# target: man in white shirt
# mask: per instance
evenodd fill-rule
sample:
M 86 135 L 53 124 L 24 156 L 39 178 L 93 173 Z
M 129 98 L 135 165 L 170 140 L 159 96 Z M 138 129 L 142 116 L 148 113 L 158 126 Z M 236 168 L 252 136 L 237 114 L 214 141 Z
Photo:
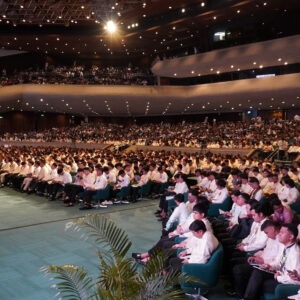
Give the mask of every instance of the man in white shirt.
M 60 189 L 63 190 L 65 185 L 72 182 L 72 178 L 69 172 L 65 172 L 62 166 L 57 170 L 57 177 L 53 180 L 51 184 L 49 184 L 47 188 L 48 194 L 50 198 L 49 201 L 52 201 L 56 200 L 57 194 Z
M 48 184 L 51 184 L 52 181 L 56 179 L 57 175 L 57 164 L 55 163 L 53 163 L 51 167 L 51 169 L 49 173 L 46 173 L 45 177 L 37 183 L 36 189 L 36 193 L 37 195 L 41 195 L 44 194 L 46 187 L 47 189 Z
M 83 207 L 79 208 L 82 210 L 87 209 L 91 209 L 92 207 L 91 203 L 93 195 L 97 194 L 97 190 L 101 190 L 106 188 L 107 184 L 107 180 L 105 175 L 103 175 L 103 170 L 101 166 L 102 165 L 96 165 L 95 169 L 96 171 L 96 176 L 97 174 L 96 180 L 92 186 L 86 187 L 85 191 L 83 193 Z M 107 206 L 102 206 L 105 207 Z
M 113 192 L 113 198 L 116 198 L 116 196 L 121 190 L 123 188 L 130 186 L 130 178 L 127 173 L 123 170 L 120 170 L 118 176 L 117 181 L 118 181 L 116 186 L 114 187 Z M 127 204 L 130 202 L 126 200 L 119 200 L 115 199 L 114 203 L 117 204 L 122 203 Z
M 21 188 L 23 191 L 27 191 L 27 190 L 33 179 L 36 179 L 39 173 L 41 168 L 40 167 L 40 163 L 39 161 L 35 161 L 34 165 L 33 165 L 31 174 L 30 176 L 30 172 L 28 175 L 27 173 L 27 176 L 23 181 Z
M 184 195 L 182 194 L 177 194 L 174 196 L 174 200 L 177 206 L 172 213 L 166 225 L 165 230 L 168 231 L 172 228 L 172 225 L 176 222 L 178 222 L 180 224 L 184 222 L 187 218 L 189 216 L 189 212 L 184 201 Z
M 278 241 L 283 244 L 284 247 L 279 250 L 275 259 L 274 263 L 272 262 L 264 267 L 268 270 L 274 270 L 275 274 L 271 272 L 266 272 L 261 270 L 255 269 L 251 274 L 244 296 L 245 299 L 254 300 L 259 299 L 259 292 L 269 293 L 273 294 L 277 285 L 281 283 L 284 284 L 298 284 L 299 282 L 293 277 L 295 270 L 298 275 L 300 271 L 300 250 L 299 246 L 296 242 L 298 234 L 298 230 L 296 224 L 283 224 L 278 235 Z
M 295 183 L 292 179 L 288 178 L 286 178 L 285 180 L 284 178 L 285 185 L 287 189 L 287 194 L 286 199 L 283 200 L 284 203 L 289 204 L 289 205 L 294 203 L 298 201 L 300 201 L 300 196 L 299 192 L 296 187 L 295 184 Z
M 265 265 L 263 264 L 270 265 L 274 263 L 278 253 L 282 251 L 283 246 L 278 240 L 278 235 L 280 228 L 274 222 L 270 220 L 266 220 L 261 227 L 261 228 L 265 233 L 268 237 L 268 240 L 265 248 L 261 251 L 256 252 L 254 255 L 248 258 L 248 263 L 235 265 L 232 272 L 233 276 L 234 288 L 238 297 L 239 298 L 243 298 L 245 292 L 248 284 L 249 279 L 254 269 L 251 264 Z
M 219 203 L 217 204 L 223 203 L 228 196 L 228 191 L 226 187 L 226 181 L 223 179 L 218 179 L 216 185 L 217 185 L 217 189 L 216 190 L 212 195 L 208 197 L 208 200 L 212 202 L 213 203 Z
M 183 178 L 183 174 L 181 173 L 179 173 L 175 175 L 175 179 L 174 177 L 176 183 L 174 189 L 170 188 L 166 191 L 164 195 L 163 194 L 160 199 L 159 210 L 156 212 L 160 214 L 163 219 L 166 219 L 168 208 L 168 200 L 173 199 L 172 195 L 173 196 L 176 194 L 183 194 L 189 191 L 186 183 Z
M 168 180 L 168 176 L 166 172 L 164 171 L 162 167 L 159 167 L 155 176 L 154 177 L 152 191 L 154 192 L 152 193 L 159 194 L 161 190 L 162 184 L 166 183 Z
M 192 263 L 203 264 L 207 263 L 215 249 L 218 247 L 219 243 L 213 234 L 207 230 L 203 221 L 195 220 L 190 226 L 189 228 L 193 235 L 184 241 L 186 250 L 180 252 L 179 256 L 168 259 L 166 271 L 170 268 L 176 272 L 181 272 L 182 264 Z

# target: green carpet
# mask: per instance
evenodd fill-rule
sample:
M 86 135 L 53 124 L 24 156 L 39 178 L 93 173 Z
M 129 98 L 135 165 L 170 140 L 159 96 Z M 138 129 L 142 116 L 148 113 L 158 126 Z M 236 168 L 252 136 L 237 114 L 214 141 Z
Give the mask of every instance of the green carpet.
M 81 211 L 76 207 L 66 208 L 60 201 L 50 202 L 45 198 L 16 192 L 11 189 L 5 188 L 0 190 L 0 300 L 36 300 L 57 299 L 55 295 L 57 291 L 49 287 L 54 283 L 38 271 L 42 266 L 50 264 L 60 265 L 65 264 L 84 266 L 89 270 L 90 275 L 97 276 L 97 259 L 94 244 L 80 240 L 80 234 L 64 230 L 66 222 L 74 218 L 84 215 L 87 211 Z M 149 200 L 130 205 L 115 206 L 105 209 L 89 210 L 88 213 L 102 213 L 106 215 L 127 231 L 129 236 L 133 243 L 132 252 L 143 252 L 150 248 L 160 237 L 161 224 L 157 222 L 153 214 L 157 204 L 157 200 Z M 208 299 L 223 300 L 232 299 L 225 296 L 220 285 L 208 295 Z

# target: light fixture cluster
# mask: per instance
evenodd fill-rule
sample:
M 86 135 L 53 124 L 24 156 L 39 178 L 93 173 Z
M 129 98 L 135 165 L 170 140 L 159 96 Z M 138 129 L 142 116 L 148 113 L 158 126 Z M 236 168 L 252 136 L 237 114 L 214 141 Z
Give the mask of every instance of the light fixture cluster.
M 110 114 L 113 114 L 112 109 L 111 111 L 110 105 L 109 105 L 107 100 L 104 101 L 104 102 L 106 106 L 107 110 Z
M 162 113 L 162 115 L 165 115 L 168 111 L 170 107 L 172 104 L 170 101 Z
M 128 116 L 131 116 L 130 108 L 129 103 L 128 101 L 125 101 L 126 105 L 126 108 Z
M 148 114 L 150 107 L 150 102 L 148 101 L 146 105 L 145 114 L 146 116 Z

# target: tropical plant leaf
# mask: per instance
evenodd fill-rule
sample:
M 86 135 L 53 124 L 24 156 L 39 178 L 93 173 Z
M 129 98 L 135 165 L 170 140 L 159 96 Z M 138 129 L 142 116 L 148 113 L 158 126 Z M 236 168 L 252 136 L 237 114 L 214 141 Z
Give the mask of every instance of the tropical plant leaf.
M 114 251 L 123 257 L 126 255 L 132 244 L 129 239 L 126 233 L 123 229 L 118 228 L 114 222 L 98 214 L 92 215 L 87 215 L 74 221 L 70 223 L 66 226 L 67 229 L 71 228 L 76 231 L 80 227 L 87 229 L 87 233 L 82 234 L 95 238 L 96 243 L 100 243 L 102 247 L 108 248 L 108 251 Z
M 140 289 L 140 284 L 137 279 L 138 279 L 137 266 L 135 262 L 132 258 L 125 258 L 121 256 L 114 252 L 114 259 L 106 261 L 99 250 L 98 254 L 100 261 L 100 272 L 101 272 L 98 283 L 101 287 L 107 290 L 114 290 L 116 293 L 116 299 L 132 299 L 136 291 Z
M 75 267 L 70 265 L 60 266 L 56 266 L 51 265 L 41 268 L 41 271 L 47 274 L 58 274 L 53 278 L 59 281 L 55 286 L 59 291 L 62 295 L 62 298 L 67 299 L 78 299 L 82 300 L 89 299 L 93 289 L 94 285 L 92 278 L 88 277 L 86 269 L 82 267 Z

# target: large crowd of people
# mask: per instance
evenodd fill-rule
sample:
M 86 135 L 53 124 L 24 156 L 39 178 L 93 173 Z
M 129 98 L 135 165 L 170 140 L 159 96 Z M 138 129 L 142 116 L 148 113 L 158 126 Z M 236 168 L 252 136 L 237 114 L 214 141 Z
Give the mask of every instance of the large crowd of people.
M 279 149 L 281 158 L 285 156 L 291 159 L 295 159 L 300 152 L 300 141 L 299 126 L 296 121 L 280 120 L 262 121 L 259 117 L 248 122 L 204 122 L 158 123 L 148 123 L 143 125 L 131 124 L 122 125 L 114 123 L 88 123 L 74 127 L 58 128 L 33 132 L 19 133 L 5 133 L 0 136 L 0 140 L 5 141 L 27 141 L 50 142 L 63 142 L 90 143 L 123 145 L 127 144 L 132 145 L 162 146 L 181 147 L 207 148 L 236 149 L 261 149 L 262 153 L 262 157 L 266 157 L 275 149 Z
M 11 74 L 7 74 L 7 70 L 3 69 L 0 77 L 0 86 L 20 84 L 68 84 L 91 85 L 145 85 L 154 85 L 154 78 L 150 71 L 141 70 L 137 67 L 125 67 L 103 66 L 99 66 L 93 65 L 89 67 L 81 65 L 67 66 L 55 66 L 51 65 L 42 69 L 38 68 L 37 69 L 31 68 L 20 71 L 15 71 Z
M 154 247 L 145 253 L 132 253 L 139 264 L 146 264 L 156 249 L 161 248 L 165 250 L 185 248 L 178 256 L 174 254 L 166 261 L 163 273 L 173 272 L 181 272 L 182 265 L 192 263 L 205 264 L 221 243 L 224 249 L 225 275 L 229 282 L 225 288 L 228 293 L 244 299 L 258 299 L 260 291 L 273 292 L 279 283 L 300 284 L 300 249 L 297 243 L 299 222 L 296 211 L 299 200 L 300 164 L 296 162 L 289 166 L 277 165 L 270 161 L 227 155 L 217 155 L 210 153 L 205 155 L 158 151 L 147 151 L 125 152 L 102 150 L 87 150 L 60 148 L 23 147 L 0 148 L 1 163 L 0 178 L 2 187 L 10 187 L 28 194 L 35 193 L 52 201 L 60 199 L 69 207 L 80 203 L 80 209 L 106 208 L 111 205 L 135 203 L 141 197 L 160 197 L 158 209 L 156 215 L 163 225 L 162 237 Z M 209 217 L 209 209 L 226 201 L 234 201 L 230 211 L 221 212 L 224 216 L 216 218 Z M 176 204 L 172 211 L 171 199 Z M 105 198 L 98 196 L 106 191 Z M 177 237 L 183 237 L 183 241 L 178 242 Z M 147 185 L 147 195 L 143 194 Z M 261 267 L 255 270 L 254 265 Z
M 273 293 L 279 284 L 300 285 L 300 248 L 298 244 L 299 239 L 300 187 L 300 162 L 294 161 L 287 165 L 275 162 L 267 158 L 254 158 L 237 155 L 205 153 L 186 153 L 173 151 L 131 151 L 33 147 L 0 147 L 0 181 L 2 187 L 11 187 L 18 191 L 30 194 L 34 193 L 51 201 L 59 201 L 67 207 L 76 206 L 83 210 L 104 209 L 112 205 L 132 204 L 141 199 L 159 199 L 155 215 L 162 224 L 162 236 L 152 248 L 143 253 L 133 253 L 132 256 L 139 264 L 146 265 L 158 248 L 169 254 L 161 273 L 180 272 L 185 264 L 206 264 L 215 251 L 224 251 L 223 274 L 227 284 L 223 287 L 227 293 L 241 299 L 254 300 L 259 299 L 262 293 Z M 292 135 L 297 131 L 295 122 L 285 121 L 263 122 L 259 119 L 248 123 L 222 123 L 218 124 L 196 123 L 167 124 L 124 127 L 111 124 L 106 128 L 101 125 L 84 125 L 73 128 L 52 130 L 48 136 L 63 141 L 68 137 L 72 140 L 95 141 L 106 136 L 108 141 L 112 142 L 118 139 L 120 132 L 125 136 L 126 141 L 142 139 L 141 132 L 152 134 L 158 129 L 163 141 L 171 141 L 170 145 L 179 139 L 173 133 L 175 127 L 185 142 L 201 134 L 212 140 L 211 133 L 219 137 L 212 142 L 239 143 L 258 143 L 261 138 L 282 151 L 286 151 L 290 145 L 299 143 L 299 136 Z M 8 136 L 4 138 L 21 139 L 44 140 L 42 132 Z M 228 209 L 217 209 L 226 204 Z

